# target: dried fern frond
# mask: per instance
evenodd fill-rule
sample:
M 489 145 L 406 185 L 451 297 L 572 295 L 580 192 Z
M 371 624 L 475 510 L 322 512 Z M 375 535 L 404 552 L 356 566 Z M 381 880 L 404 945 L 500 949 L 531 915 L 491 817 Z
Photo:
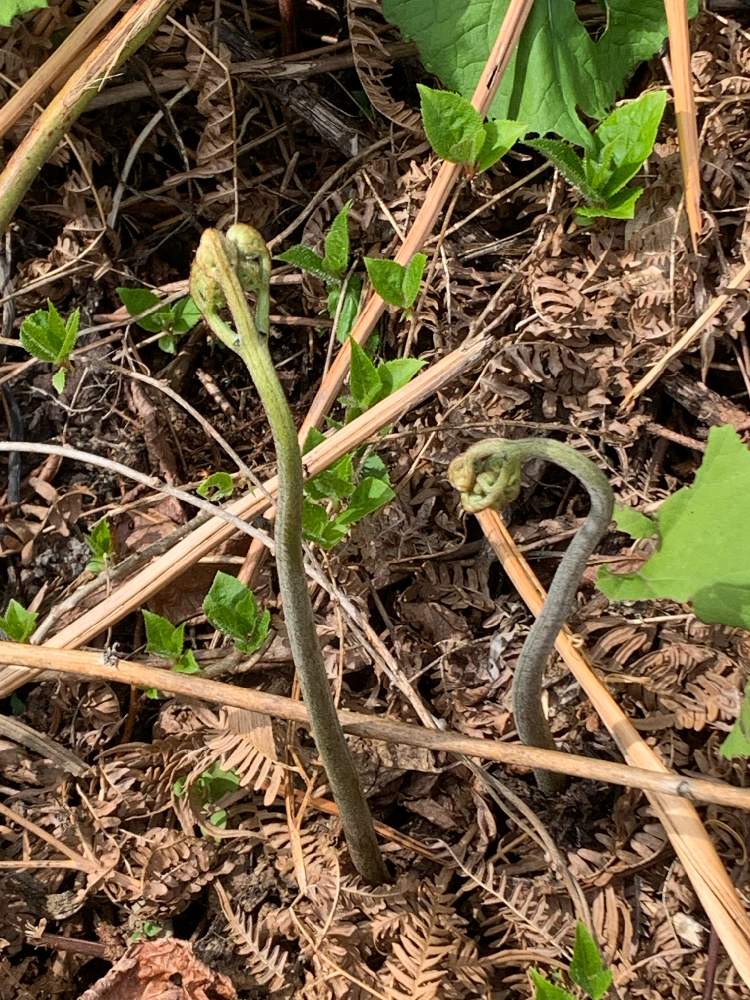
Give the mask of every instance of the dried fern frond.
M 214 886 L 223 913 L 226 918 L 230 937 L 237 949 L 248 961 L 248 973 L 255 979 L 258 986 L 267 986 L 276 991 L 285 985 L 284 969 L 289 956 L 274 940 L 272 934 L 265 928 L 262 919 L 254 923 L 251 915 L 247 914 L 240 916 L 233 910 L 228 897 L 221 883 L 217 882 Z

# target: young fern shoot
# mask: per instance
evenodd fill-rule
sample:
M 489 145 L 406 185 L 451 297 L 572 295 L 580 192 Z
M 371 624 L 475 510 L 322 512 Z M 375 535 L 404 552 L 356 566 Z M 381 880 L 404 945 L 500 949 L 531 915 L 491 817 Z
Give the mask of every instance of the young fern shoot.
M 337 716 L 317 638 L 304 569 L 302 543 L 303 467 L 295 425 L 271 358 L 265 337 L 269 329 L 269 285 L 271 265 L 270 253 L 259 233 L 251 227 L 240 223 L 229 228 L 225 238 L 215 230 L 204 231 L 191 271 L 190 292 L 215 336 L 242 358 L 254 383 L 267 416 L 276 448 L 279 481 L 275 527 L 276 565 L 291 649 L 305 704 L 310 714 L 312 732 L 338 809 L 351 858 L 359 874 L 371 884 L 379 884 L 389 879 L 377 842 L 372 819 Z M 246 290 L 255 296 L 255 316 L 251 314 L 245 295 Z M 226 306 L 232 317 L 234 329 L 223 320 L 219 312 Z
M 526 745 L 549 749 L 557 749 L 542 707 L 542 687 L 545 668 L 558 634 L 571 614 L 576 593 L 590 556 L 607 530 L 613 511 L 613 492 L 605 475 L 588 459 L 566 444 L 544 438 L 531 438 L 518 441 L 490 439 L 477 443 L 452 461 L 448 470 L 448 480 L 460 492 L 463 508 L 471 514 L 488 508 L 501 509 L 516 499 L 520 491 L 522 466 L 528 459 L 539 458 L 560 466 L 578 479 L 586 489 L 590 498 L 590 512 L 568 547 L 550 586 L 544 607 L 528 633 L 515 670 L 512 693 L 514 718 L 520 738 Z M 550 795 L 560 791 L 564 784 L 563 776 L 535 769 L 535 777 L 540 788 Z

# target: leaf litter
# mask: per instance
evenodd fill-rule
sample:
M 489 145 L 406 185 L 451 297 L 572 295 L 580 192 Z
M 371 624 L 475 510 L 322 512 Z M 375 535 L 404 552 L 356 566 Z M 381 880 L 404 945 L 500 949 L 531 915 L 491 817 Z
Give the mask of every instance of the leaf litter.
M 149 700 L 116 684 L 49 681 L 24 686 L 3 708 L 80 756 L 90 769 L 77 779 L 17 743 L 0 740 L 5 805 L 49 835 L 42 840 L 4 814 L 0 826 L 6 906 L 0 926 L 0 964 L 17 996 L 193 995 L 255 997 L 529 997 L 532 966 L 549 977 L 570 963 L 577 919 L 590 926 L 621 996 L 693 1000 L 713 975 L 715 997 L 748 996 L 724 954 L 711 958 L 710 928 L 662 829 L 640 794 L 577 782 L 557 804 L 540 800 L 523 774 L 493 768 L 485 779 L 452 758 L 352 742 L 384 840 L 394 884 L 371 890 L 351 876 L 335 819 L 313 805 L 330 798 L 307 737 L 282 724 L 174 699 Z M 702 455 L 684 441 L 706 443 L 720 403 L 749 418 L 745 310 L 741 297 L 675 370 L 698 390 L 699 413 L 660 381 L 629 415 L 618 404 L 725 281 L 746 235 L 749 39 L 732 24 L 705 13 L 692 27 L 697 95 L 702 110 L 705 231 L 700 261 L 689 253 L 679 218 L 679 155 L 670 121 L 663 124 L 633 221 L 580 230 L 571 224 L 570 195 L 521 152 L 461 188 L 411 321 L 389 313 L 379 330 L 378 358 L 441 356 L 478 327 L 494 324 L 496 348 L 478 378 L 466 376 L 375 442 L 398 496 L 325 555 L 324 566 L 352 604 L 348 612 L 319 591 L 315 608 L 326 663 L 342 705 L 412 720 L 413 709 L 389 680 L 379 648 L 361 639 L 368 623 L 415 693 L 449 726 L 472 736 L 514 738 L 508 690 L 529 617 L 443 479 L 449 458 L 480 436 L 554 433 L 601 457 L 621 502 L 646 516 L 694 477 Z M 307 213 L 279 250 L 296 242 L 322 252 L 331 221 L 349 200 L 351 248 L 372 257 L 393 256 L 438 167 L 413 133 L 396 130 L 389 145 L 356 162 L 240 72 L 228 74 L 229 50 L 244 33 L 233 21 L 214 50 L 208 9 L 181 29 L 165 24 L 151 41 L 149 71 L 111 84 L 132 89 L 103 113 L 87 113 L 30 193 L 28 206 L 49 222 L 41 231 L 23 209 L 15 258 L 17 321 L 52 302 L 63 316 L 81 309 L 79 343 L 87 347 L 59 400 L 42 365 L 20 377 L 18 352 L 5 359 L 30 439 L 65 441 L 195 486 L 231 463 L 185 412 L 166 396 L 148 392 L 160 422 L 150 427 L 125 375 L 96 361 L 149 370 L 198 408 L 260 477 L 272 470 L 273 450 L 254 394 L 232 359 L 186 332 L 173 356 L 160 351 L 149 331 L 115 322 L 113 342 L 93 327 L 119 307 L 118 286 L 170 289 L 185 276 L 200 225 L 225 224 L 235 206 L 270 238 Z M 629 605 L 610 605 L 593 587 L 593 573 L 581 592 L 575 623 L 604 679 L 634 723 L 679 771 L 741 782 L 743 766 L 718 750 L 738 712 L 750 651 L 747 631 L 698 622 L 671 595 L 637 594 Z M 181 514 L 107 473 L 64 465 L 25 468 L 56 492 L 25 492 L 20 511 L 6 506 L 2 553 L 8 571 L 3 606 L 15 595 L 45 613 L 86 581 L 87 535 L 106 513 L 119 551 L 160 544 Z M 200 605 L 217 570 L 236 573 L 244 549 L 230 542 L 147 608 L 180 623 L 198 665 L 276 693 L 291 691 L 292 671 L 270 570 L 254 583 L 260 607 L 271 609 L 271 645 L 240 662 L 216 641 Z M 325 288 L 316 278 L 279 267 L 273 288 L 274 355 L 300 420 L 325 364 L 329 332 Z M 542 468 L 531 473 L 512 516 L 518 542 L 546 582 L 586 507 L 564 479 Z M 614 746 L 571 679 L 552 663 L 547 694 L 555 732 L 571 750 L 617 760 Z M 124 157 L 153 109 L 153 82 L 161 92 L 191 90 L 147 138 L 118 205 L 115 241 L 102 238 Z M 709 805 L 704 814 L 722 859 L 741 883 L 747 816 Z M 343 120 L 359 113 L 351 68 L 327 73 L 325 47 L 307 87 Z M 41 13 L 32 31 L 12 30 L 2 56 L 4 72 L 19 81 L 47 52 Z M 146 631 L 137 615 L 115 627 L 106 641 L 145 659 Z M 364 15 L 380 59 L 396 39 L 371 6 L 350 3 L 349 22 Z M 639 557 L 623 534 L 611 534 L 597 561 L 611 570 Z M 403 72 L 421 72 L 407 60 L 386 81 L 397 109 Z M 358 120 L 372 145 L 388 131 L 382 121 Z M 346 26 L 325 9 L 325 34 L 342 38 Z M 340 170 L 329 197 L 313 200 L 318 188 Z M 88 860 L 86 871 L 66 865 L 66 850 Z M 650 63 L 649 82 L 666 83 L 657 63 Z M 513 192 L 482 211 L 492 196 L 515 184 Z

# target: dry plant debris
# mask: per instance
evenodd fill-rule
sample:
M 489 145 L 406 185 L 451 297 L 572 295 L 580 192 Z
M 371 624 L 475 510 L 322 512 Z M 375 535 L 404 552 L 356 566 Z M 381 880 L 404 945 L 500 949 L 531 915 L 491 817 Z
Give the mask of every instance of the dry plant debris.
M 3 811 L 0 817 L 0 996 L 49 997 L 361 998 L 529 998 L 528 970 L 567 968 L 577 918 L 592 928 L 621 997 L 643 1000 L 750 996 L 720 947 L 654 813 L 639 792 L 578 782 L 554 803 L 538 796 L 524 771 L 472 768 L 436 752 L 355 740 L 351 743 L 394 878 L 391 885 L 369 890 L 346 867 L 336 817 L 315 804 L 331 800 L 306 734 L 295 726 L 183 699 L 151 699 L 119 684 L 54 678 L 26 684 L 4 698 L 1 709 L 66 752 L 45 757 L 19 740 L 0 735 Z M 667 111 L 633 222 L 575 227 L 566 186 L 526 151 L 516 151 L 489 172 L 458 183 L 428 244 L 428 272 L 411 318 L 387 311 L 378 328 L 378 350 L 386 359 L 412 353 L 433 363 L 481 331 L 493 337 L 493 352 L 391 426 L 372 446 L 388 468 L 397 498 L 319 560 L 313 599 L 326 664 L 340 706 L 413 722 L 431 715 L 468 736 L 514 739 L 509 683 L 530 619 L 473 522 L 463 520 L 444 472 L 452 456 L 487 434 L 554 436 L 598 457 L 620 500 L 647 513 L 694 474 L 710 426 L 731 422 L 747 442 L 750 425 L 750 347 L 745 289 L 732 286 L 748 251 L 750 19 L 705 11 L 691 24 L 692 68 L 699 127 L 703 223 L 696 255 L 682 208 L 676 123 Z M 243 369 L 195 328 L 168 354 L 121 309 L 116 287 L 147 287 L 177 301 L 201 230 L 240 219 L 257 226 L 278 252 L 294 242 L 320 249 L 331 221 L 349 199 L 351 245 L 362 255 L 395 257 L 439 169 L 418 132 L 414 83 L 432 82 L 370 0 L 296 4 L 299 53 L 279 58 L 280 24 L 275 2 L 216 7 L 193 0 L 168 18 L 79 118 L 24 197 L 2 249 L 2 410 L 11 436 L 87 449 L 188 490 L 219 469 L 237 471 L 224 440 L 258 480 L 273 475 L 271 438 Z M 668 600 L 613 607 L 592 587 L 596 563 L 631 569 L 644 553 L 614 531 L 592 563 L 574 623 L 608 689 L 652 747 L 684 774 L 745 784 L 744 765 L 721 758 L 719 747 L 738 711 L 750 655 L 748 632 L 704 624 Z M 109 472 L 56 458 L 25 458 L 19 468 L 3 456 L 2 609 L 13 596 L 62 628 L 191 528 L 187 507 Z M 253 581 L 258 600 L 273 611 L 271 641 L 252 657 L 236 655 L 208 626 L 200 606 L 217 570 L 238 572 L 248 541 L 233 536 L 148 602 L 149 610 L 180 622 L 205 675 L 286 695 L 294 692 L 292 666 L 271 563 Z M 279 265 L 272 283 L 272 353 L 300 425 L 327 366 L 331 324 L 321 283 Z M 514 537 L 544 583 L 585 513 L 584 500 L 564 477 L 542 467 L 530 475 L 511 516 Z M 2 30 L 0 90 L 4 101 L 31 76 L 79 16 L 77 7 L 51 5 Z M 66 390 L 58 397 L 46 366 L 30 362 L 15 345 L 21 320 L 49 300 L 65 315 L 81 309 L 81 330 Z M 552 662 L 547 693 L 553 730 L 573 752 L 619 761 L 615 745 L 571 678 Z M 748 813 L 709 804 L 701 816 L 744 902 Z M 105 515 L 111 528 L 114 558 L 103 587 L 85 575 L 88 532 Z M 96 641 L 124 657 L 144 653 L 143 617 L 131 613 Z M 37 112 L 30 108 L 2 136 L 6 158 L 20 144 Z M 668 83 L 659 59 L 642 69 L 638 88 Z M 694 338 L 659 368 L 680 335 L 698 323 Z M 175 400 L 183 398 L 215 434 Z M 656 366 L 658 377 L 634 393 Z

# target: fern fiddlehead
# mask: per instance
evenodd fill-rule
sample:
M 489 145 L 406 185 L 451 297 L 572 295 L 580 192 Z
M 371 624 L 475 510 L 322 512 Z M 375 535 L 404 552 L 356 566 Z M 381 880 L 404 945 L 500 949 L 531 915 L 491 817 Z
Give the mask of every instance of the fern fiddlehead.
M 240 224 L 230 227 L 225 238 L 214 229 L 203 233 L 191 271 L 189 291 L 213 333 L 242 358 L 254 383 L 270 425 L 277 456 L 278 476 L 277 510 L 274 534 L 278 577 L 291 650 L 304 701 L 310 714 L 311 728 L 340 816 L 351 858 L 358 872 L 373 885 L 387 881 L 388 876 L 377 842 L 371 816 L 333 702 L 318 641 L 304 568 L 302 544 L 303 469 L 296 429 L 263 334 L 268 333 L 270 254 L 260 234 L 250 226 Z M 219 312 L 226 306 L 232 317 L 234 328 L 224 321 Z M 252 316 L 244 291 L 254 294 L 256 307 Z
M 515 670 L 512 695 L 515 724 L 521 739 L 526 745 L 556 750 L 556 745 L 542 707 L 542 688 L 544 671 L 558 634 L 571 613 L 577 590 L 589 559 L 608 527 L 613 511 L 613 493 L 607 478 L 595 464 L 568 445 L 545 438 L 531 438 L 518 441 L 491 439 L 479 442 L 451 462 L 447 478 L 460 493 L 463 507 L 468 513 L 490 508 L 500 509 L 514 500 L 520 491 L 522 465 L 529 459 L 540 458 L 560 466 L 578 479 L 587 490 L 590 500 L 589 514 L 566 550 L 551 584 L 543 609 L 528 633 Z M 564 776 L 535 769 L 536 782 L 544 792 L 553 793 L 564 787 Z

